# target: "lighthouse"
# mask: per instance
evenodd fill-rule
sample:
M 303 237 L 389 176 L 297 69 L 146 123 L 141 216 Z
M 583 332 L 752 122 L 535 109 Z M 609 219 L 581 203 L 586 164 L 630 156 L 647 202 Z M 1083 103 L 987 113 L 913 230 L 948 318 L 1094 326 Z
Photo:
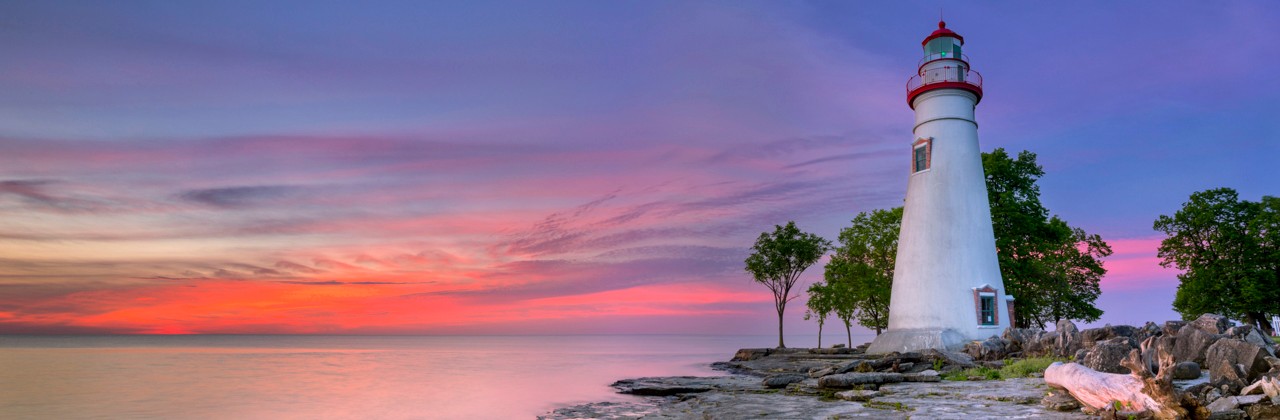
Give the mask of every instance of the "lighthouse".
M 922 41 L 924 56 L 906 86 L 907 104 L 914 110 L 915 118 L 910 144 L 908 184 L 894 273 L 887 330 L 874 340 L 866 352 L 873 354 L 931 349 L 959 350 L 966 342 L 998 335 L 1011 324 L 1015 298 L 1006 294 L 998 264 L 988 198 L 978 142 L 975 108 L 983 97 L 982 76 L 971 69 L 969 60 L 962 50 L 964 37 L 946 28 L 945 22 L 938 22 L 938 28 Z

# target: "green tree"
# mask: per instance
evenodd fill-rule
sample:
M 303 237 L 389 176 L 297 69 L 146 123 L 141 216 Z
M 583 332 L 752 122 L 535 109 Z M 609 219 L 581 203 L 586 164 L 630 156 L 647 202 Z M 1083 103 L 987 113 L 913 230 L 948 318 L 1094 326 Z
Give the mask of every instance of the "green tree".
M 775 306 L 778 316 L 779 348 L 785 348 L 783 337 L 783 315 L 787 304 L 791 298 L 790 293 L 802 272 L 821 258 L 832 245 L 829 241 L 817 235 L 800 231 L 792 220 L 784 226 L 776 225 L 773 232 L 764 232 L 757 239 L 752 249 L 752 253 L 745 261 L 745 270 L 752 274 L 754 280 L 768 287 L 774 295 Z
M 1254 290 L 1264 295 L 1264 300 L 1273 304 L 1266 308 L 1264 313 L 1254 317 L 1253 322 L 1270 335 L 1277 335 L 1266 318 L 1269 315 L 1280 315 L 1280 198 L 1269 196 L 1263 196 L 1258 205 L 1258 213 L 1250 223 L 1250 232 L 1257 240 L 1257 261 L 1261 264 L 1259 268 L 1266 277 L 1262 285 L 1270 285 L 1265 290 Z
M 822 349 L 822 333 L 825 320 L 834 312 L 833 301 L 834 297 L 829 286 L 821 282 L 816 282 L 811 284 L 807 291 L 808 297 L 806 304 L 807 308 L 804 318 L 805 320 L 816 319 L 819 328 L 818 333 L 818 340 L 817 347 Z
M 1159 215 L 1152 228 L 1167 235 L 1159 247 L 1159 255 L 1163 267 L 1173 267 L 1183 271 L 1178 277 L 1180 282 L 1173 306 L 1185 319 L 1193 319 L 1204 313 L 1217 313 L 1255 325 L 1263 331 L 1272 332 L 1267 320 L 1269 314 L 1280 313 L 1280 286 L 1277 282 L 1277 229 L 1280 225 L 1280 204 L 1275 197 L 1264 197 L 1261 202 L 1241 201 L 1235 189 L 1219 188 L 1194 193 L 1173 216 Z
M 1046 277 L 1037 287 L 1044 297 L 1041 311 L 1032 313 L 1038 326 L 1061 319 L 1079 319 L 1094 321 L 1100 318 L 1103 312 L 1092 305 L 1101 293 L 1099 282 L 1106 271 L 1099 259 L 1112 255 L 1112 249 L 1098 234 L 1090 235 L 1081 229 L 1068 226 L 1066 222 L 1055 216 L 1049 220 L 1049 231 L 1058 233 L 1055 237 L 1050 237 L 1040 264 Z
M 898 207 L 893 209 L 859 213 L 853 220 L 850 227 L 842 229 L 838 239 L 840 243 L 825 268 L 824 279 L 834 288 L 840 290 L 845 298 L 837 301 L 836 313 L 844 321 L 851 346 L 851 320 L 855 320 L 860 325 L 875 330 L 877 335 L 887 328 L 889 307 L 903 208 Z
M 1078 228 L 1073 228 L 1056 216 L 1052 217 L 1040 201 L 1038 179 L 1044 175 L 1043 168 L 1036 163 L 1036 154 L 1024 150 L 1014 159 L 1003 148 L 982 155 L 999 263 L 1007 293 L 1017 298 L 1014 325 L 1018 327 L 1042 327 L 1046 323 L 1069 319 L 1093 322 L 1103 313 L 1093 305 L 1100 293 L 1099 282 L 1106 271 L 1099 259 L 1112 254 L 1108 245 L 1097 235 L 1091 235 Z

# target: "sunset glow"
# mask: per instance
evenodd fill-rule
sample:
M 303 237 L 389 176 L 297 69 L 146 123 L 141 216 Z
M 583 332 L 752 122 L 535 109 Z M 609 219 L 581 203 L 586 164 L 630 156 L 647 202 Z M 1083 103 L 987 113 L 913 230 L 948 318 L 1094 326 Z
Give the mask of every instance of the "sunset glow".
M 159 4 L 86 3 L 72 9 L 40 2 L 0 6 L 0 250 L 0 333 L 219 333 L 393 334 L 768 333 L 776 327 L 770 294 L 742 270 L 755 235 L 789 220 L 832 240 L 857 212 L 902 205 L 913 115 L 904 102 L 903 84 L 917 61 L 918 34 L 936 23 L 933 4 L 570 2 L 544 3 L 457 3 L 415 12 L 355 3 L 276 12 L 252 3 L 214 3 L 178 9 Z M 1249 200 L 1280 191 L 1271 160 L 1280 152 L 1280 125 L 1268 110 L 1280 91 L 1266 52 L 1276 15 L 1266 4 L 1183 5 L 1200 13 L 1108 3 L 1116 15 L 1103 16 L 1069 5 L 1043 4 L 996 12 L 979 3 L 946 12 L 978 50 L 986 86 L 980 113 L 982 149 L 1033 150 L 1046 170 L 1040 189 L 1048 209 L 1112 244 L 1100 306 L 1112 324 L 1176 318 L 1170 307 L 1177 271 L 1159 266 L 1154 218 L 1174 212 L 1191 192 L 1227 185 Z M 1161 45 L 1180 45 L 1200 57 L 1186 65 L 1168 66 Z M 815 324 L 803 321 L 803 296 L 787 314 L 790 331 L 816 332 Z M 806 272 L 799 289 L 822 276 L 820 264 Z

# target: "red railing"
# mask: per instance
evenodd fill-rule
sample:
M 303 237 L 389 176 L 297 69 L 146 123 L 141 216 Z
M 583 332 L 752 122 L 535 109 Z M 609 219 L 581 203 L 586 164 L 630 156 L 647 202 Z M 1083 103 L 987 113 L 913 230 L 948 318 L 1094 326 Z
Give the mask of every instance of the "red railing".
M 971 85 L 975 87 L 981 92 L 982 84 L 982 77 L 980 73 L 961 67 L 946 66 L 922 71 L 908 80 L 906 84 L 906 90 L 909 95 L 914 91 L 928 85 L 939 83 L 961 83 Z

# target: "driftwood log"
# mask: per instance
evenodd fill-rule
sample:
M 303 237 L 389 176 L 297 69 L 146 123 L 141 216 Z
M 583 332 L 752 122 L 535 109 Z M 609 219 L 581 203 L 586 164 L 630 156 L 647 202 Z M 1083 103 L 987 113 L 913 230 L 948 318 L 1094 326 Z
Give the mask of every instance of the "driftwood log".
M 1173 387 L 1172 376 L 1175 363 L 1171 351 L 1173 342 L 1171 338 L 1151 337 L 1142 343 L 1140 349 L 1133 349 L 1120 364 L 1131 371 L 1129 375 L 1098 372 L 1076 363 L 1054 363 L 1045 372 L 1044 379 L 1048 385 L 1066 390 L 1084 406 L 1100 411 L 1114 410 L 1121 413 L 1147 413 L 1159 419 L 1178 419 L 1187 418 L 1189 412 L 1182 405 L 1182 392 Z M 1158 373 L 1153 373 L 1151 367 L 1153 361 L 1158 365 Z M 1149 357 L 1144 362 L 1144 353 Z

